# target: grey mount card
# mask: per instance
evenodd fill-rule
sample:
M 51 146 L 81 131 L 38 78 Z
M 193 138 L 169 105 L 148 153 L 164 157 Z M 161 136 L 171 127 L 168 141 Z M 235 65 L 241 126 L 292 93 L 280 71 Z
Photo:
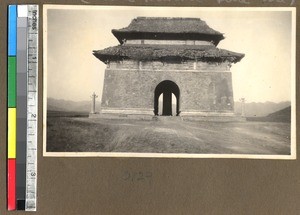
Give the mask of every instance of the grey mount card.
M 299 46 L 295 34 L 300 35 L 296 26 L 295 10 L 299 8 L 299 2 L 262 0 L 230 1 L 127 0 L 123 1 L 75 0 L 39 0 L 40 9 L 39 60 L 39 104 L 37 206 L 36 214 L 48 215 L 59 214 L 150 214 L 222 214 L 272 214 L 298 215 L 300 210 L 299 161 L 296 157 L 295 124 L 296 102 L 294 93 L 300 89 L 295 81 L 299 79 L 294 67 L 299 67 L 298 57 L 294 55 Z M 170 116 L 162 116 L 164 103 L 163 94 L 158 97 L 158 116 L 155 116 L 155 90 L 157 83 L 151 92 L 153 99 L 148 102 L 153 115 L 150 120 L 140 120 L 138 125 L 132 125 L 135 120 L 128 120 L 129 113 L 119 114 L 117 119 L 91 118 L 102 113 L 106 106 L 112 109 L 112 102 L 122 102 L 126 94 L 117 87 L 121 83 L 128 89 L 140 85 L 139 81 L 155 81 L 142 75 L 138 81 L 126 76 L 130 73 L 124 67 L 133 67 L 143 72 L 146 66 L 159 73 L 159 68 L 170 65 L 160 61 L 147 64 L 146 58 L 132 65 L 129 59 L 118 60 L 111 57 L 117 54 L 132 54 L 131 50 L 124 53 L 125 46 L 132 47 L 151 46 L 148 50 L 152 58 L 170 53 L 174 40 L 178 46 L 203 46 L 197 40 L 169 39 L 168 44 L 161 44 L 164 39 L 155 40 L 156 44 L 146 44 L 154 40 L 144 38 L 144 44 L 139 39 L 119 40 L 112 30 L 121 31 L 129 27 L 130 23 L 139 17 L 194 18 L 203 20 L 210 28 L 223 34 L 225 38 L 218 43 L 217 49 L 246 55 L 230 67 L 232 83 L 227 82 L 228 89 L 231 83 L 235 114 L 259 121 L 213 122 L 178 120 L 181 116 L 184 100 L 182 87 L 177 81 L 168 79 L 178 86 L 180 94 L 173 88 L 171 102 L 166 103 L 168 115 L 172 109 L 171 119 L 161 120 Z M 10 0 L 0 2 L 0 25 L 2 30 L 0 34 L 0 64 L 3 68 L 0 73 L 1 102 L 0 151 L 0 190 L 4 191 L 0 198 L 0 214 L 6 214 L 6 146 L 7 54 L 7 5 L 16 3 Z M 114 81 L 115 91 L 122 92 L 124 97 L 103 104 L 105 74 L 114 71 L 124 78 Z M 189 64 L 189 58 L 178 63 L 184 71 L 183 75 L 201 68 L 199 64 Z M 231 132 L 237 132 L 242 135 L 241 145 L 226 145 L 226 138 L 239 138 Z M 291 104 L 291 122 L 270 122 L 270 119 L 288 119 Z M 218 88 L 212 84 L 208 83 L 204 97 Z M 95 56 L 95 52 L 110 54 L 104 62 Z M 201 153 L 191 154 L 190 150 L 210 142 L 206 147 L 201 147 Z M 240 125 L 222 131 L 222 123 Z M 172 49 L 182 56 L 189 53 L 198 54 L 200 50 L 182 52 Z M 253 148 L 256 138 L 268 140 Z M 204 154 L 205 150 L 220 150 L 220 154 Z M 176 93 L 179 98 L 179 117 L 177 113 Z M 73 135 L 66 135 L 63 125 L 71 131 Z M 161 151 L 145 155 L 155 148 Z M 133 57 L 144 57 L 145 51 Z M 49 21 L 45 14 L 52 10 Z M 142 93 L 144 88 L 138 88 L 135 93 Z M 251 123 L 258 127 L 242 127 Z M 18 4 L 29 3 L 24 0 L 18 0 Z M 207 104 L 215 100 L 210 96 Z M 108 122 L 102 126 L 98 120 Z M 124 8 L 111 5 L 128 5 Z M 178 155 L 184 157 L 188 159 L 178 159 Z M 19 210 L 17 214 L 28 214 Z M 164 48 L 151 49 L 160 45 Z M 273 69 L 271 75 L 266 71 Z M 165 153 L 171 149 L 176 152 Z M 117 46 L 123 46 L 115 52 Z M 244 155 L 235 153 L 244 151 Z M 120 109 L 128 110 L 122 105 Z M 195 126 L 199 131 L 194 133 Z M 142 8 L 136 5 L 148 6 Z M 58 145 L 53 144 L 57 139 Z

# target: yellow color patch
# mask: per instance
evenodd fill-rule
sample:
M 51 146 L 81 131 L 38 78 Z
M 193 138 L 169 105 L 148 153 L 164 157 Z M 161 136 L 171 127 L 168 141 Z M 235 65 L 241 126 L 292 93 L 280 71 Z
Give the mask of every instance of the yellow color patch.
M 14 158 L 16 158 L 16 108 L 8 108 L 8 157 L 9 159 Z

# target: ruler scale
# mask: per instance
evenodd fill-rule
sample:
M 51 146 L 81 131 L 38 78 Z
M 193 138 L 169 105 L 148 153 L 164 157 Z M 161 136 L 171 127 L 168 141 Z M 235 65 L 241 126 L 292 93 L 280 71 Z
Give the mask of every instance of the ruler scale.
M 38 127 L 37 123 L 38 115 L 38 12 L 38 5 L 28 5 L 28 17 L 27 40 L 27 66 L 28 64 L 27 73 L 27 140 L 26 163 L 26 190 L 25 211 L 36 211 L 37 183 L 37 143 Z
M 37 169 L 37 127 L 38 97 L 37 93 L 38 79 L 38 5 L 28 5 L 28 20 L 27 43 L 28 56 L 27 58 L 28 62 L 27 85 L 27 142 L 26 179 L 26 192 L 25 211 L 36 211 L 36 199 Z

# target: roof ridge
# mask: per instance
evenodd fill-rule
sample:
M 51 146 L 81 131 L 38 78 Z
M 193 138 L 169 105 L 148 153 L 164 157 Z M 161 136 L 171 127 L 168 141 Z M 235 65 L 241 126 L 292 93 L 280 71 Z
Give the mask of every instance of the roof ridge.
M 195 38 L 196 37 L 201 40 L 212 41 L 217 45 L 220 40 L 224 39 L 223 33 L 222 33 L 211 28 L 205 21 L 199 18 L 171 17 L 146 17 L 142 16 L 134 18 L 128 26 L 120 29 L 112 29 L 112 32 L 117 39 L 118 39 L 121 44 L 124 38 L 125 39 L 136 37 L 140 37 L 139 39 L 151 38 L 158 39 L 163 34 L 168 34 L 168 38 L 164 39 L 169 39 L 172 37 L 171 34 L 176 34 L 185 39 L 191 37 Z M 161 35 L 156 35 L 160 33 Z

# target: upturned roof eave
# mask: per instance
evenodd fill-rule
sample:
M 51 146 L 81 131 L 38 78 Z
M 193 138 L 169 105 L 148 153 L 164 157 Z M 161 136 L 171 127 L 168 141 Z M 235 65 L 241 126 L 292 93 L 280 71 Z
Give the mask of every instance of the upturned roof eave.
M 134 60 L 145 61 L 150 60 L 150 59 L 127 57 L 129 56 L 120 56 L 104 55 L 93 53 L 93 55 L 101 61 L 106 64 L 110 61 L 116 61 L 128 59 Z M 224 62 L 237 63 L 241 61 L 241 59 L 245 56 L 239 57 L 232 57 L 226 56 L 228 57 L 222 56 L 224 57 L 202 57 L 197 59 L 198 61 L 209 62 Z M 178 56 L 177 58 L 173 56 L 164 56 L 166 57 L 154 58 L 156 59 L 151 59 L 151 61 L 157 60 L 158 61 L 164 61 L 180 59 L 185 60 L 195 60 L 195 58 L 180 57 Z
M 223 49 L 205 50 L 189 49 L 183 50 L 195 54 L 175 54 L 168 50 L 166 51 L 172 54 L 163 53 L 165 50 L 161 50 L 162 54 L 140 54 L 144 52 L 141 49 L 135 52 L 134 50 L 122 50 L 121 46 L 116 46 L 114 47 L 110 47 L 106 49 L 93 51 L 94 56 L 103 62 L 107 64 L 107 61 L 129 59 L 145 61 L 158 60 L 174 59 L 193 60 L 207 61 L 214 62 L 227 61 L 231 63 L 235 63 L 239 62 L 243 57 L 244 59 L 245 54 L 233 52 Z

